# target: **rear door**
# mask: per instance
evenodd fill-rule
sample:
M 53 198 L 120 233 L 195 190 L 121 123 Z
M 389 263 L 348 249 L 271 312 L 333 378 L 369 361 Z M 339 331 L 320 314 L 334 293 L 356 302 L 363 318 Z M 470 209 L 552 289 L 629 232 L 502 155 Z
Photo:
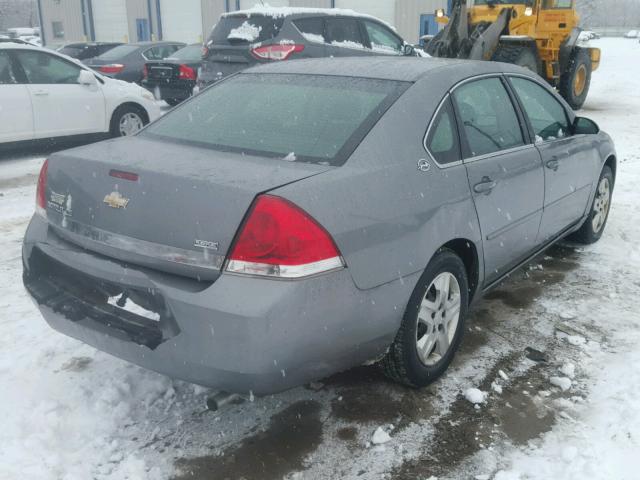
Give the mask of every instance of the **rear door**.
M 325 20 L 326 27 L 327 49 L 327 55 L 336 57 L 345 56 L 361 56 L 370 55 L 371 51 L 367 47 L 367 40 L 364 35 L 363 28 L 359 20 L 355 17 L 339 17 L 327 16 Z
M 8 50 L 0 50 L 0 143 L 32 139 L 34 135 L 32 106 L 28 88 L 22 81 L 20 74 L 15 68 Z
M 15 52 L 15 56 L 24 73 L 33 108 L 35 138 L 42 138 L 102 132 L 106 131 L 105 102 L 102 90 L 99 85 L 79 85 L 78 78 L 82 68 L 60 57 L 42 51 L 30 50 L 20 50 Z
M 544 212 L 539 237 L 541 243 L 549 240 L 561 233 L 581 218 L 586 210 L 594 179 L 593 174 L 600 163 L 600 157 L 596 147 L 592 144 L 593 139 L 588 136 L 572 136 L 570 119 L 563 105 L 546 88 L 527 78 L 511 76 L 509 79 L 526 115 L 544 164 L 545 190 Z
M 486 276 L 486 282 L 490 283 L 502 276 L 533 252 L 541 219 L 544 199 L 544 178 L 540 156 L 530 139 L 523 120 L 516 109 L 501 76 L 472 80 L 459 86 L 452 93 L 461 133 L 464 161 L 482 233 Z

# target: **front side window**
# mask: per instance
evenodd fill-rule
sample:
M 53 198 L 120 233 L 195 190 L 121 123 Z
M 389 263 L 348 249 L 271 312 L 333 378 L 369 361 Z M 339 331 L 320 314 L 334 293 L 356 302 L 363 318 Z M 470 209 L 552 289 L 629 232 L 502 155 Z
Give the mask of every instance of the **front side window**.
M 519 98 L 525 112 L 534 130 L 537 142 L 544 141 L 550 141 L 565 137 L 570 135 L 570 128 L 568 119 L 564 108 L 552 95 L 552 94 L 539 85 L 532 81 L 521 78 L 513 77 L 510 80 Z
M 74 84 L 78 83 L 78 78 L 82 69 L 64 60 L 43 52 L 27 50 L 17 51 L 16 53 L 19 62 L 26 76 L 28 83 L 35 84 Z
M 402 94 L 409 84 L 402 82 L 344 77 L 330 77 L 307 75 L 240 74 L 208 89 L 183 106 L 171 112 L 145 130 L 143 135 L 181 143 L 193 144 L 219 151 L 227 151 L 272 158 L 276 161 L 292 161 L 336 165 L 342 165 L 390 105 Z
M 17 83 L 13 70 L 11 60 L 7 52 L 3 51 L 0 51 L 0 84 L 13 84 Z
M 370 42 L 372 50 L 383 53 L 392 53 L 399 54 L 403 52 L 403 41 L 400 39 L 385 27 L 375 22 L 368 21 L 364 21 L 364 23 Z
M 364 48 L 364 43 L 361 34 L 358 22 L 356 19 L 350 18 L 328 18 L 326 22 L 327 24 L 327 32 L 328 42 L 335 46 L 353 48 Z
M 426 143 L 428 149 L 438 164 L 444 165 L 456 162 L 460 160 L 460 154 L 457 133 L 453 111 L 450 100 L 448 98 L 441 108 L 436 117 L 429 132 Z
M 506 89 L 499 78 L 489 78 L 471 82 L 463 85 L 455 90 L 453 95 L 467 142 L 469 151 L 466 156 L 471 157 L 488 154 L 520 146 L 525 144 L 522 130 L 514 107 Z

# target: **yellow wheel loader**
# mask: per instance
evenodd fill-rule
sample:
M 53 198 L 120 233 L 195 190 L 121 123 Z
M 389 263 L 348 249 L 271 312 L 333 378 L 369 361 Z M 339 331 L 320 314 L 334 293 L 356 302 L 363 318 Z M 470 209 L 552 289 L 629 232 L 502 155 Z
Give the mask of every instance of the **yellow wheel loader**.
M 592 72 L 598 68 L 601 54 L 600 49 L 585 46 L 580 43 L 579 17 L 575 8 L 575 0 L 473 0 L 469 8 L 466 0 L 453 0 L 450 18 L 441 9 L 436 12 L 437 21 L 446 25 L 426 46 L 426 52 L 435 57 L 496 61 L 520 65 L 537 73 L 558 89 L 560 93 L 576 111 L 582 107 L 588 95 Z

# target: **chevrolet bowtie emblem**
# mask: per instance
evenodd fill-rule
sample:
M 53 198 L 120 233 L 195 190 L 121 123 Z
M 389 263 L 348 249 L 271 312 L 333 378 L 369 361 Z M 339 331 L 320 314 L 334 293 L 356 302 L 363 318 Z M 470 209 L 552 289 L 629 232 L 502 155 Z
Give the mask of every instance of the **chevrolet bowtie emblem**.
M 125 209 L 131 200 L 121 195 L 119 192 L 115 191 L 110 194 L 106 195 L 103 201 L 107 205 L 112 208 L 119 209 Z

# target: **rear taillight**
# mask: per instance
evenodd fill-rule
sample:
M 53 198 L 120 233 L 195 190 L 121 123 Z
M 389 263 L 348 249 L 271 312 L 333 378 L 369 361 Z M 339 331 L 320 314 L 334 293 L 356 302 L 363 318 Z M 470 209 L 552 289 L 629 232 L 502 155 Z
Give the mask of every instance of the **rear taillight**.
M 179 78 L 182 80 L 196 80 L 197 77 L 196 70 L 186 65 L 180 65 L 179 68 Z
M 47 205 L 46 196 L 46 191 L 48 171 L 48 160 L 45 161 L 41 168 L 37 184 L 36 197 L 36 213 L 44 217 L 47 217 L 46 210 Z
M 201 51 L 201 55 L 203 59 L 205 59 L 207 58 L 209 54 L 209 50 L 207 46 L 205 45 L 204 44 Z
M 149 75 L 149 71 L 148 66 L 146 63 L 143 68 L 143 78 L 146 79 L 147 79 Z
M 272 45 L 264 46 L 252 49 L 251 52 L 256 58 L 267 60 L 278 60 L 276 61 L 287 60 L 291 55 L 304 51 L 304 45 L 288 44 L 278 44 L 276 45 Z
M 124 65 L 120 64 L 111 64 L 107 65 L 104 65 L 99 68 L 100 72 L 107 74 L 117 74 L 121 72 L 124 68 Z
M 260 195 L 252 206 L 244 223 L 241 227 L 230 253 L 226 268 L 228 272 L 283 278 L 300 278 L 345 267 L 344 263 L 337 247 L 328 232 L 308 214 L 294 204 L 280 197 L 269 195 Z

